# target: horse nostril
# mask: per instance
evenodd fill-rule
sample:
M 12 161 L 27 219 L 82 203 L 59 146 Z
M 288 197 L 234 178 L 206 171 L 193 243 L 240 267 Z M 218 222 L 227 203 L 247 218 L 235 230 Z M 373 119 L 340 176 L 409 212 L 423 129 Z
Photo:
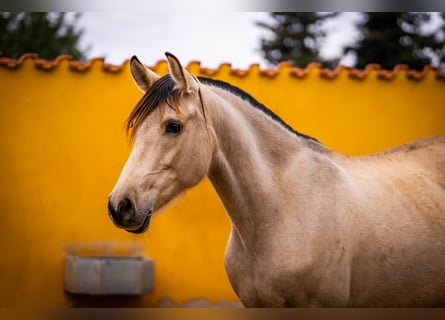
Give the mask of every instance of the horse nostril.
M 135 211 L 131 201 L 127 198 L 125 198 L 119 202 L 117 209 L 117 214 L 121 217 L 119 218 L 125 221 L 130 220 L 134 215 Z
M 110 201 L 108 201 L 108 210 L 111 217 L 117 224 L 121 224 L 125 221 L 127 221 L 133 217 L 135 211 L 131 201 L 127 198 L 124 198 L 124 199 L 120 201 L 117 207 L 117 209 L 115 209 Z
M 121 216 L 122 217 L 132 209 L 132 205 L 131 201 L 127 198 L 124 198 L 118 205 L 117 211 Z

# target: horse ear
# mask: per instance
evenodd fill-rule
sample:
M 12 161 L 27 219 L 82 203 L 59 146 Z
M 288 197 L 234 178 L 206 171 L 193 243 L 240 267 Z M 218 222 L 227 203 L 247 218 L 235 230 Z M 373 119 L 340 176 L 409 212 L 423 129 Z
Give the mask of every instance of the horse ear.
M 179 61 L 175 56 L 168 52 L 165 53 L 167 59 L 169 71 L 178 88 L 183 92 L 188 93 L 192 93 L 197 91 L 198 87 L 196 82 L 192 75 L 184 68 L 182 66 Z
M 130 68 L 133 79 L 138 87 L 143 93 L 147 92 L 154 82 L 161 77 L 151 70 L 147 68 L 140 62 L 136 56 L 132 56 L 130 63 Z

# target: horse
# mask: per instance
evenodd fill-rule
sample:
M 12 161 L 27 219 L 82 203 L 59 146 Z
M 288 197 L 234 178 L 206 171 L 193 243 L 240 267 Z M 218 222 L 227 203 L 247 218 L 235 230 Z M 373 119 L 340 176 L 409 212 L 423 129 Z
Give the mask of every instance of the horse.
M 429 137 L 374 154 L 363 156 L 348 156 L 329 149 L 314 138 L 295 131 L 278 116 L 241 89 L 224 82 L 190 74 L 173 54 L 166 52 L 169 73 L 161 77 L 141 63 L 135 55 L 131 58 L 130 69 L 134 82 L 144 94 L 127 119 L 126 128 L 132 139 L 132 150 L 108 199 L 108 215 L 116 226 L 137 235 L 147 230 L 152 216 L 185 190 L 196 185 L 207 176 L 221 200 L 232 224 L 223 265 L 233 289 L 245 307 L 384 307 L 445 306 L 445 136 Z

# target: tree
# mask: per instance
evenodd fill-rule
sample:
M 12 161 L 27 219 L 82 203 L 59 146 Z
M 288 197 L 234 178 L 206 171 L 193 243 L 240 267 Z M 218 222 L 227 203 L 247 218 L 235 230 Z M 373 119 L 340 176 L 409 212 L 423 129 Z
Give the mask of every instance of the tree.
M 325 65 L 332 65 L 335 61 L 324 60 L 320 58 L 319 52 L 325 33 L 320 27 L 323 21 L 336 15 L 335 13 L 326 14 L 316 13 L 276 12 L 272 12 L 271 17 L 274 21 L 271 23 L 261 22 L 257 22 L 258 26 L 266 29 L 271 33 L 271 37 L 261 38 L 261 48 L 264 58 L 273 64 L 276 64 L 282 61 L 289 61 L 299 67 L 306 67 L 309 62 L 319 62 Z
M 421 69 L 427 65 L 432 65 L 445 70 L 445 13 L 387 12 L 380 13 L 376 12 L 363 13 L 363 19 L 355 26 L 360 31 L 361 37 L 353 44 L 343 48 L 343 53 L 336 59 L 326 60 L 319 54 L 329 31 L 324 25 L 329 18 L 336 17 L 330 21 L 337 24 L 341 18 L 340 14 L 302 13 L 276 13 L 271 13 L 272 23 L 260 22 L 256 24 L 268 30 L 272 35 L 261 39 L 261 49 L 266 60 L 274 64 L 283 61 L 291 61 L 295 66 L 304 67 L 311 62 L 320 62 L 323 66 L 333 68 L 346 56 L 355 56 L 355 68 L 363 68 L 370 63 L 376 63 L 387 69 L 391 69 L 397 64 L 405 64 L 414 69 Z M 440 23 L 432 23 L 434 19 Z
M 369 63 L 376 63 L 381 65 L 385 69 L 391 69 L 397 64 L 406 64 L 411 68 L 419 70 L 428 65 L 434 65 L 443 68 L 445 63 L 444 57 L 445 53 L 445 25 L 443 22 L 444 15 L 442 12 L 442 25 L 436 29 L 428 32 L 424 30 L 426 25 L 431 21 L 432 17 L 431 13 L 417 13 L 409 12 L 405 13 L 381 12 L 366 13 L 366 18 L 364 22 L 358 26 L 362 34 L 362 38 L 356 44 L 346 48 L 346 52 L 353 52 L 356 57 L 356 68 L 363 68 Z
M 71 16 L 73 21 L 69 21 L 65 13 L 18 13 L 0 12 L 0 52 L 5 56 L 16 59 L 26 52 L 38 53 L 40 57 L 51 61 L 61 54 L 67 54 L 72 55 L 75 60 L 86 60 L 85 52 L 79 48 L 79 41 L 84 30 L 76 29 L 76 24 L 81 15 L 77 13 Z

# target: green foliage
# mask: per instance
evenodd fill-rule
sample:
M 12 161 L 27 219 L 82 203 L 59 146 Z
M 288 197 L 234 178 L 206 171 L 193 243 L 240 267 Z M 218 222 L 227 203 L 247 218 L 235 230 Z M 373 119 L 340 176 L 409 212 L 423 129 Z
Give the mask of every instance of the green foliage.
M 261 48 L 265 59 L 274 64 L 283 61 L 291 61 L 295 66 L 304 67 L 311 62 L 320 62 L 326 65 L 332 64 L 332 61 L 322 60 L 319 55 L 320 47 L 325 34 L 320 27 L 321 23 L 326 19 L 336 15 L 333 14 L 307 13 L 285 12 L 271 12 L 272 23 L 258 22 L 257 25 L 268 30 L 273 36 L 261 39 Z
M 26 52 L 38 53 L 39 57 L 49 60 L 53 60 L 58 56 L 62 54 L 67 54 L 72 55 L 75 60 L 86 60 L 85 52 L 79 48 L 79 41 L 83 31 L 76 28 L 77 21 L 80 17 L 80 14 L 73 14 L 70 22 L 65 13 L 18 13 L 0 12 L 0 52 L 5 56 L 16 59 Z
M 439 28 L 428 33 L 423 31 L 423 27 L 431 21 L 431 14 L 427 13 L 411 13 L 373 12 L 367 14 L 366 20 L 359 27 L 362 34 L 362 39 L 352 46 L 345 50 L 354 52 L 357 58 L 356 67 L 361 68 L 365 67 L 367 63 L 377 63 L 386 69 L 391 69 L 397 64 L 403 63 L 414 69 L 421 69 L 427 65 L 444 66 L 445 42 L 445 24 L 442 24 Z
M 401 13 L 388 12 L 378 13 L 372 12 L 363 14 L 364 18 L 356 27 L 360 31 L 361 37 L 353 44 L 343 49 L 343 55 L 334 60 L 327 60 L 320 56 L 320 49 L 326 36 L 323 30 L 323 24 L 326 19 L 330 18 L 335 14 L 305 13 L 276 13 L 271 13 L 272 23 L 260 22 L 256 24 L 268 30 L 270 35 L 261 39 L 261 49 L 266 60 L 274 64 L 283 61 L 289 61 L 300 67 L 304 67 L 311 62 L 319 62 L 328 67 L 334 68 L 343 57 L 348 54 L 357 57 L 354 67 L 363 68 L 370 63 L 376 63 L 387 69 L 391 69 L 397 64 L 406 64 L 415 69 L 420 69 L 427 65 L 432 65 L 445 70 L 445 13 L 440 13 L 441 23 L 433 30 L 426 31 L 425 26 L 432 21 L 432 13 L 419 13 L 409 12 Z

